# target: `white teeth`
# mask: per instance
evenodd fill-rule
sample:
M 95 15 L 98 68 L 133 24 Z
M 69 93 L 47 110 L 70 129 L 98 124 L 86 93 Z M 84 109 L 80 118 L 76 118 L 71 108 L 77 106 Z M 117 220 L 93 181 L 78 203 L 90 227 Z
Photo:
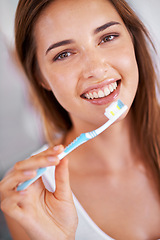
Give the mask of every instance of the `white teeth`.
M 116 84 L 112 83 L 113 90 L 115 90 L 115 85 Z
M 94 98 L 92 94 L 93 93 L 89 93 L 90 100 L 91 99 L 93 99 Z
M 98 93 L 98 97 L 102 98 L 103 97 L 105 96 L 104 92 L 101 90 L 99 90 Z
M 110 92 L 113 92 L 114 89 L 110 83 L 109 88 Z
M 86 98 L 90 99 L 90 97 L 88 93 L 86 94 Z
M 98 98 L 99 97 L 97 93 L 95 92 L 93 92 L 93 96 L 94 98 Z
M 104 90 L 105 96 L 108 96 L 110 93 L 110 91 L 107 86 Z
M 87 93 L 84 95 L 87 99 L 92 99 L 96 98 L 95 99 L 99 98 L 103 98 L 103 97 L 107 96 L 117 88 L 117 82 L 113 82 L 115 83 L 112 83 L 108 85 L 104 89 L 100 89 L 97 93 L 96 91 Z
M 113 89 L 114 87 L 114 91 L 117 87 L 117 82 L 113 83 L 112 84 Z

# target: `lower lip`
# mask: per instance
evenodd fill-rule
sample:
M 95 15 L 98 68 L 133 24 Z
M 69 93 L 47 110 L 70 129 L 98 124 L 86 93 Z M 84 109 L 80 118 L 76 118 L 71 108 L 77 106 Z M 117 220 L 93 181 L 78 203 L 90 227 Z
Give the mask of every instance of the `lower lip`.
M 121 83 L 119 82 L 117 87 L 116 90 L 115 89 L 112 93 L 105 97 L 96 99 L 84 99 L 87 101 L 91 103 L 91 104 L 100 105 L 105 105 L 112 102 L 116 100 L 120 92 L 120 87 Z

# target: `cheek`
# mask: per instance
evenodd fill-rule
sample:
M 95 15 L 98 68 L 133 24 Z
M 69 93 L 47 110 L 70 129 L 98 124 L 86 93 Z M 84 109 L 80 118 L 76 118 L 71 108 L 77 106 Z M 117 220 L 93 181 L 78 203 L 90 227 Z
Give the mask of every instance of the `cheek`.
M 62 90 L 60 89 L 64 89 L 63 88 L 67 90 L 66 86 L 70 85 L 70 79 L 71 79 L 69 75 L 69 74 L 64 71 L 60 71 L 57 69 L 52 67 L 52 65 L 49 65 L 51 66 L 45 68 L 45 70 L 43 67 L 43 73 L 48 84 L 49 84 L 51 89 L 55 95 L 59 93 L 60 91 L 62 94 Z
M 64 66 L 64 64 L 62 68 L 62 66 L 55 65 L 57 66 L 52 67 L 51 65 L 49 68 L 47 68 L 45 72 L 46 72 L 47 79 L 51 84 L 53 87 L 57 85 L 63 85 L 67 87 L 67 86 L 74 85 L 75 83 L 74 79 L 76 78 L 76 72 L 74 67 L 74 70 L 72 66 Z
M 76 90 L 76 76 L 70 71 L 55 71 L 51 70 L 47 75 L 47 82 L 48 82 L 53 93 L 57 100 L 63 108 L 70 112 L 70 107 L 74 108 L 73 103 L 73 99 L 77 93 Z
M 38 61 L 40 66 L 41 71 L 44 78 L 44 81 L 48 87 L 53 93 L 58 102 L 63 106 L 63 108 L 70 112 L 70 107 L 74 108 L 73 103 L 73 99 L 77 94 L 76 88 L 77 86 L 77 76 L 78 72 L 77 68 L 74 68 L 70 66 L 64 66 L 63 64 L 63 70 L 61 66 L 62 65 L 55 65 L 51 63 L 46 62 L 45 60 L 39 57 Z
M 117 49 L 117 56 L 119 57 L 114 56 L 114 61 L 111 62 L 114 64 L 114 68 L 118 71 L 121 76 L 122 81 L 121 82 L 121 88 L 119 98 L 130 108 L 132 104 L 136 94 L 138 86 L 139 78 L 139 73 L 137 63 L 133 46 L 130 43 L 122 48 Z
M 119 56 L 116 60 L 116 66 L 120 73 L 124 82 L 122 83 L 129 85 L 133 85 L 137 86 L 138 84 L 138 82 L 139 76 L 137 63 L 134 51 L 133 46 L 129 46 L 121 49 L 119 53 L 117 53 L 117 56 Z

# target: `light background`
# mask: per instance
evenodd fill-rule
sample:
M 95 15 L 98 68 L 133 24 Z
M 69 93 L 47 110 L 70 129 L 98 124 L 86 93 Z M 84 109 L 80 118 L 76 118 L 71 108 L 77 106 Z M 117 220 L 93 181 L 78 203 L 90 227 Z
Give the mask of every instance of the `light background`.
M 10 53 L 14 46 L 14 16 L 16 7 L 18 0 L 1 0 L 0 3 L 0 180 L 5 172 L 17 161 L 24 159 L 43 144 L 43 137 L 40 128 L 39 119 L 33 110 L 29 103 L 27 91 L 24 82 L 25 78 L 23 74 L 18 68 L 12 59 Z M 129 0 L 129 2 L 144 22 L 149 30 L 157 48 L 157 50 L 160 54 L 160 13 L 160 0 Z M 0 210 L 0 240 L 11 240 L 3 218 L 2 212 Z
M 10 50 L 12 50 L 14 46 L 14 16 L 18 0 L 2 0 L 0 3 L 0 70 L 0 178 L 3 176 L 7 169 L 15 163 L 15 162 L 25 158 L 35 150 L 43 143 L 43 139 L 41 131 L 40 132 L 39 121 L 37 124 L 37 117 L 30 105 L 28 101 L 28 97 L 26 87 L 24 83 L 24 75 L 17 67 L 10 54 Z M 159 53 L 160 53 L 160 16 L 159 12 L 160 8 L 160 0 L 128 0 L 128 1 L 148 28 Z
M 18 0 L 2 0 L 0 3 L 0 70 L 0 179 L 7 169 L 15 162 L 25 158 L 29 154 L 40 146 L 43 142 L 42 132 L 40 132 L 39 121 L 37 124 L 37 117 L 30 105 L 28 101 L 28 97 L 26 87 L 24 83 L 24 75 L 17 67 L 10 54 L 10 50 L 14 48 L 14 16 Z M 128 1 L 148 28 L 159 53 L 160 53 L 160 29 L 159 25 L 160 21 L 160 16 L 159 12 L 160 8 L 160 0 L 128 0 Z

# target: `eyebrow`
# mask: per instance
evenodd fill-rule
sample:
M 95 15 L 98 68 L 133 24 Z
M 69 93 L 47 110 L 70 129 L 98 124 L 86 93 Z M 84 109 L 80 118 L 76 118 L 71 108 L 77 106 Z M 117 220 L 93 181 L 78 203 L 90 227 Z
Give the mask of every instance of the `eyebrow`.
M 69 40 L 64 40 L 53 44 L 50 46 L 49 47 L 46 51 L 46 56 L 48 52 L 53 49 L 58 47 L 74 43 L 75 41 L 71 39 L 67 39 Z M 108 28 L 114 25 L 119 25 L 120 23 L 115 21 L 111 21 L 97 28 L 93 31 L 93 34 L 96 34 L 102 31 L 103 31 Z
M 46 51 L 46 56 L 47 54 L 50 50 L 51 50 L 55 48 L 69 44 L 75 43 L 74 42 L 74 40 L 70 39 L 66 40 L 64 40 L 51 45 Z
M 96 34 L 114 25 L 119 25 L 120 23 L 115 21 L 111 21 L 95 29 L 93 33 Z

